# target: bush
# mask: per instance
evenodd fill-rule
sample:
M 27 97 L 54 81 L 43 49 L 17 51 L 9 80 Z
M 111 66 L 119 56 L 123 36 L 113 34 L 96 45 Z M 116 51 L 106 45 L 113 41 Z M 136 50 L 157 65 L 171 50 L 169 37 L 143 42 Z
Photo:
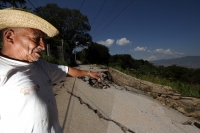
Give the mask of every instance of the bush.
M 58 60 L 54 57 L 50 55 L 51 56 L 47 56 L 44 51 L 43 53 L 42 51 L 41 59 L 42 57 L 42 59 L 54 64 L 64 65 L 68 65 L 67 62 L 60 60 Z

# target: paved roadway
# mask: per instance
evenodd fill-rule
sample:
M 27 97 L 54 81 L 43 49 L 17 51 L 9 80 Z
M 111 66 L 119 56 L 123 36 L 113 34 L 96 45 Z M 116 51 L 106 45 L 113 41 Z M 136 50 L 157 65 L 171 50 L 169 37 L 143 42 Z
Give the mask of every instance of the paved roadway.
M 191 121 L 190 119 L 173 110 L 164 107 L 149 97 L 144 95 L 138 91 L 131 93 L 125 90 L 121 86 L 113 85 L 107 89 L 100 89 L 92 87 L 86 82 L 78 78 L 66 78 L 65 81 L 54 87 L 55 96 L 57 103 L 60 123 L 65 133 L 135 133 L 199 133 L 200 129 L 192 125 L 183 125 L 183 123 L 187 121 Z M 95 67 L 81 65 L 80 69 L 96 71 L 105 71 Z

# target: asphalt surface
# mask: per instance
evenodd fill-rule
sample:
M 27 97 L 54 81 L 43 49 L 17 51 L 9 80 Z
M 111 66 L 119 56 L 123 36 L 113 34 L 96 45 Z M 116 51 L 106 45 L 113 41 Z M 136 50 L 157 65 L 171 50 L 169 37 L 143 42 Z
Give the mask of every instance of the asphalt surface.
M 86 82 L 78 78 L 66 78 L 63 82 L 55 86 L 54 87 L 55 97 L 57 102 L 59 117 L 59 121 L 63 129 L 64 133 L 199 133 L 200 129 L 190 123 L 191 119 L 172 109 L 163 106 L 152 99 L 152 98 L 145 95 L 139 90 L 135 89 L 135 92 L 130 92 L 125 90 L 122 86 L 118 86 L 114 84 L 110 85 L 110 88 L 104 89 L 96 88 L 91 86 Z M 82 65 L 78 67 L 81 69 L 95 71 L 107 71 L 99 68 L 87 65 Z

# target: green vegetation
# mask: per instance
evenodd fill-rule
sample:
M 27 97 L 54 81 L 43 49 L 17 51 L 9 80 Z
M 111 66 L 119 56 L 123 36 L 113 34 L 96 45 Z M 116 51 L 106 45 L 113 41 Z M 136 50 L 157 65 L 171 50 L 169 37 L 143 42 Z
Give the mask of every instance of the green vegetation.
M 57 59 L 53 56 L 51 56 L 53 55 L 47 56 L 45 52 L 43 51 L 41 55 L 41 58 L 51 63 L 55 64 L 64 65 L 68 65 L 67 62 Z
M 12 7 L 21 8 L 26 8 L 24 5 L 26 4 L 26 0 L 1 0 L 0 3 L 0 9 L 8 7 Z
M 141 60 L 135 60 L 129 55 L 112 55 L 110 59 L 109 66 L 129 75 L 137 78 L 155 83 L 172 87 L 173 90 L 179 93 L 184 96 L 196 97 L 200 98 L 200 69 L 191 69 L 174 65 L 168 67 L 160 66 L 155 66 L 147 61 Z
M 109 59 L 110 56 L 108 47 L 105 46 L 97 43 L 94 43 L 87 48 L 89 49 L 86 49 L 85 58 L 86 60 L 87 58 L 88 62 L 91 62 L 95 64 L 99 64 L 108 65 Z
M 0 51 L 2 48 L 2 43 L 0 39 Z
M 91 27 L 89 24 L 89 20 L 88 20 L 87 16 L 83 15 L 79 10 L 66 8 L 62 8 L 57 5 L 57 4 L 52 3 L 44 6 L 37 7 L 33 12 L 39 16 L 43 18 L 49 22 L 57 28 L 59 32 L 60 32 L 58 36 L 54 37 L 58 40 L 60 39 L 60 44 L 56 45 L 58 44 L 53 43 L 50 41 L 47 42 L 50 44 L 56 46 L 61 46 L 61 40 L 63 40 L 64 45 L 68 48 L 63 52 L 67 52 L 71 57 L 73 50 L 77 47 L 82 47 L 91 45 L 92 44 L 87 42 L 92 42 L 92 37 L 87 33 L 90 31 Z

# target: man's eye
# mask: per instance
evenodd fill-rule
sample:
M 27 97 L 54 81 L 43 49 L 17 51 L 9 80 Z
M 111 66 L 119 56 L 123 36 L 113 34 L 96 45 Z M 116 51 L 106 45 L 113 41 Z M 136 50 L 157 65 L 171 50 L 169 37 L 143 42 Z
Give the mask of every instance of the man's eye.
M 34 39 L 36 41 L 34 42 L 39 42 L 40 41 L 40 37 L 38 37 Z
M 39 42 L 41 37 L 39 34 L 35 33 L 34 36 L 35 36 L 34 40 L 37 42 Z

